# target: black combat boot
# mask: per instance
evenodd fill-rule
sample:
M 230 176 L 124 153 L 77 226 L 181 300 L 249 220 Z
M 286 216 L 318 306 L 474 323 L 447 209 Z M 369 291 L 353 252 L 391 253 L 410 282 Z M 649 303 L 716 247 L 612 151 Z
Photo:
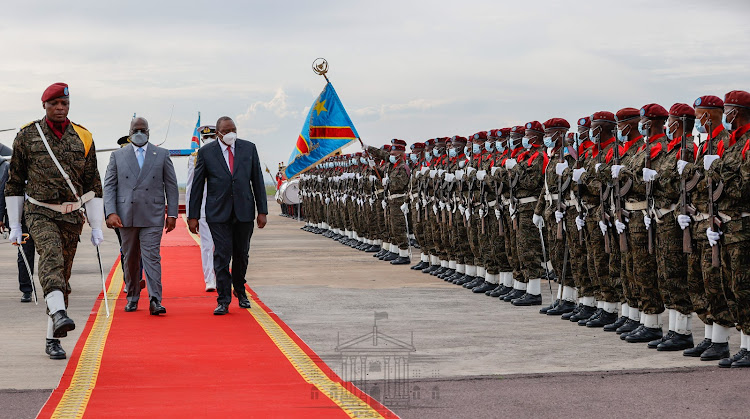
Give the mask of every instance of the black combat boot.
M 603 327 L 603 330 L 609 332 L 614 332 L 619 328 L 625 324 L 629 317 L 625 316 L 621 316 L 613 323 L 608 324 Z
M 66 337 L 68 331 L 71 331 L 75 329 L 75 324 L 73 320 L 68 317 L 65 310 L 60 310 L 51 315 L 53 322 L 53 331 L 54 329 L 53 337 L 56 338 Z
M 50 359 L 66 359 L 66 353 L 62 347 L 59 339 L 46 339 L 46 352 L 49 356 Z
M 546 314 L 551 316 L 558 315 L 562 315 L 574 311 L 577 306 L 573 301 L 562 300 L 557 306 L 547 311 Z
M 708 338 L 703 339 L 698 345 L 690 349 L 686 349 L 683 353 L 684 356 L 693 357 L 700 357 L 704 351 L 710 347 L 712 343 L 712 339 Z
M 715 343 L 711 342 L 713 343 L 702 353 L 700 357 L 701 361 L 712 361 L 719 360 L 730 357 L 729 347 L 728 342 L 722 343 Z
M 657 348 L 658 351 L 676 351 L 688 349 L 694 347 L 693 337 L 691 333 L 686 335 L 674 332 L 671 338 L 658 345 Z
M 511 300 L 511 304 L 515 306 L 521 306 L 542 305 L 542 296 L 526 293 L 519 298 Z

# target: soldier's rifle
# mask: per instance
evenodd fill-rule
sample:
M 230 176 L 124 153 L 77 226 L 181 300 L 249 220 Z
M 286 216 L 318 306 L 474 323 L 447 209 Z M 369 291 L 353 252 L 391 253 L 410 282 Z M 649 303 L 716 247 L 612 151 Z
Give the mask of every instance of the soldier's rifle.
M 625 217 L 623 213 L 621 187 L 619 179 L 613 179 L 614 190 L 613 191 L 613 196 L 615 211 L 615 216 L 620 223 L 625 223 Z M 621 161 L 620 150 L 620 145 L 618 144 L 616 126 L 612 132 L 614 138 L 616 139 L 613 146 L 614 162 L 615 165 L 620 165 Z M 621 253 L 624 253 L 628 251 L 627 238 L 626 230 L 621 233 L 618 233 L 619 239 L 619 248 Z
M 717 232 L 721 222 L 716 216 L 715 211 L 715 203 L 713 179 L 707 172 L 706 174 L 706 178 L 708 189 L 708 205 L 709 225 L 712 232 Z M 707 150 L 706 155 L 711 155 L 713 152 L 713 124 L 711 119 L 709 118 L 707 122 Z M 721 265 L 720 258 L 720 245 L 717 241 L 716 245 L 712 246 L 712 266 L 718 269 Z
M 692 212 L 688 203 L 688 191 L 685 177 L 681 176 L 680 185 L 680 193 L 681 215 L 687 215 Z M 680 148 L 681 157 L 686 160 L 688 155 L 686 125 L 686 118 L 684 115 L 681 119 L 682 132 Z M 683 231 L 683 253 L 692 253 L 692 243 L 690 229 L 686 227 Z
M 650 215 L 654 215 L 653 184 L 652 180 L 651 181 L 646 182 L 646 199 L 647 211 Z M 649 135 L 648 131 L 644 137 L 645 145 L 645 159 L 644 168 L 652 169 L 651 152 L 651 147 Z M 653 240 L 654 236 L 653 232 L 655 226 L 651 225 L 648 229 L 648 250 L 649 254 L 654 254 Z
M 500 178 L 493 175 L 493 179 L 495 186 L 495 194 L 496 198 L 495 209 L 502 212 L 503 208 L 502 201 L 502 195 L 504 184 Z M 504 221 L 501 215 L 498 220 L 498 234 L 501 238 L 505 236 L 504 225 Z M 498 157 L 502 158 L 502 153 Z M 498 172 L 499 170 L 502 168 L 498 168 Z
M 481 233 L 485 235 L 485 218 L 487 215 L 487 204 L 485 190 L 486 173 L 484 179 L 480 183 L 480 189 L 479 193 L 480 205 L 481 215 L 480 213 L 481 229 Z
M 563 201 L 563 195 L 564 191 L 562 179 L 562 174 L 557 176 L 557 190 L 558 194 L 557 205 L 557 210 L 561 213 L 565 213 L 565 207 Z M 564 163 L 564 144 L 565 138 L 564 134 L 560 140 L 560 144 L 558 148 L 558 163 Z M 561 219 L 557 224 L 557 240 L 562 240 L 564 236 L 563 226 L 564 220 Z
M 600 219 L 605 225 L 609 225 L 609 221 L 607 213 L 607 196 L 603 182 L 599 186 L 600 208 Z M 600 134 L 596 142 L 597 150 L 597 164 L 600 165 L 602 164 L 603 150 L 601 146 L 602 137 L 602 133 L 600 130 Z M 608 234 L 604 234 L 605 253 L 611 253 L 611 247 Z
M 513 230 L 518 230 L 519 228 L 517 216 L 518 205 L 518 201 L 515 195 L 515 189 L 519 179 L 520 175 L 519 173 L 514 176 L 513 177 L 512 170 L 507 170 L 507 175 L 509 194 L 509 202 L 510 206 L 509 211 L 509 215 L 511 219 L 511 223 Z M 512 153 L 511 151 L 511 159 L 512 157 Z
M 582 182 L 579 177 L 579 179 L 576 183 L 576 187 L 575 196 L 578 206 L 580 210 L 579 214 L 581 219 L 585 219 L 587 215 L 586 210 L 583 204 L 581 196 L 581 186 Z M 576 169 L 580 169 L 582 165 L 581 150 L 579 144 L 579 134 L 575 132 L 575 140 L 574 147 L 575 151 Z M 584 238 L 583 229 L 579 229 L 578 232 L 579 240 L 579 244 L 583 245 Z

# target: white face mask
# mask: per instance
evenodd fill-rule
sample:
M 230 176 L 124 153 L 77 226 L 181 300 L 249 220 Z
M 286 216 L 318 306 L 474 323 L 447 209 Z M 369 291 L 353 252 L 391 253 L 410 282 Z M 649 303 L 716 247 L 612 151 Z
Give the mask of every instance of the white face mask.
M 228 132 L 230 133 L 225 134 L 221 139 L 226 145 L 231 146 L 234 144 L 237 138 L 237 134 L 233 132 Z

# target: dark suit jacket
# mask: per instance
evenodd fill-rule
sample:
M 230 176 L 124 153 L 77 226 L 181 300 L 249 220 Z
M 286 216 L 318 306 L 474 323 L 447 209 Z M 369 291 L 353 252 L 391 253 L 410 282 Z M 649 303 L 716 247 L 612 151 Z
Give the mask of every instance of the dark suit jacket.
M 199 149 L 195 166 L 189 206 L 188 218 L 200 218 L 204 184 L 207 189 L 205 214 L 207 223 L 224 223 L 232 221 L 231 217 L 232 211 L 239 222 L 251 222 L 255 219 L 256 209 L 259 214 L 268 214 L 267 201 L 262 171 L 256 147 L 251 141 L 237 139 L 235 144 L 234 161 L 234 174 L 230 173 L 223 155 L 219 140 L 213 141 Z

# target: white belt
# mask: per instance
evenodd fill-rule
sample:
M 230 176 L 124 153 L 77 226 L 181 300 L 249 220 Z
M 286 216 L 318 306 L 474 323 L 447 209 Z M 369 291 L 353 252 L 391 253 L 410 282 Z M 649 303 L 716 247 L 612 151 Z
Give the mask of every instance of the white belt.
M 671 207 L 663 208 L 655 209 L 655 210 L 657 221 L 661 218 L 677 209 L 677 205 L 676 203 L 669 206 Z
M 558 194 L 554 193 L 556 194 L 545 194 L 545 200 L 549 202 L 551 202 L 554 200 L 558 200 Z
M 496 200 L 494 200 L 489 202 L 486 204 L 490 207 L 495 207 L 498 201 Z
M 501 196 L 500 199 L 503 206 L 510 206 L 510 200 L 506 198 Z
M 406 196 L 406 194 L 404 193 L 400 194 L 393 194 L 389 195 L 389 199 L 396 199 L 401 198 Z
M 519 204 L 523 204 L 535 202 L 538 200 L 538 197 L 534 197 L 533 196 L 529 197 L 521 198 L 517 199 L 517 200 Z
M 60 213 L 65 214 L 71 213 L 80 209 L 84 204 L 90 200 L 95 197 L 94 191 L 89 191 L 81 197 L 80 202 L 65 202 L 61 204 L 51 204 L 39 201 L 31 197 L 27 197 L 28 201 L 36 205 L 44 207 Z
M 648 206 L 647 201 L 627 202 L 627 200 L 624 204 L 626 210 L 630 211 L 645 210 L 649 207 Z

